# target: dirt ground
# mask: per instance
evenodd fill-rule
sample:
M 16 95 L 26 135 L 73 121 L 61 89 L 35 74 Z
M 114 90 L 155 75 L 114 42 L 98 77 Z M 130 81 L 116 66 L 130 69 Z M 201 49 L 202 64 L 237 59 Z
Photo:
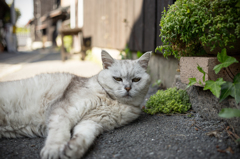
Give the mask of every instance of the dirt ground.
M 86 159 L 110 159 L 114 158 L 125 159 L 195 159 L 240 159 L 240 148 L 227 133 L 234 130 L 228 129 L 227 131 L 227 124 L 221 120 L 209 121 L 205 120 L 195 112 L 192 110 L 185 114 L 178 114 L 169 116 L 162 114 L 150 115 L 143 113 L 141 115 L 137 120 L 125 126 L 109 132 L 106 132 L 99 136 L 83 158 Z M 40 159 L 39 153 L 44 143 L 44 138 L 34 138 L 6 139 L 0 139 L 0 159 Z M 157 88 L 150 88 L 145 101 L 149 98 L 149 96 L 156 92 Z M 44 62 L 41 58 L 34 62 Z M 31 66 L 25 65 L 20 71 L 24 71 L 25 66 L 29 67 Z M 11 74 L 11 79 L 15 75 Z M 17 75 L 19 72 L 15 72 Z M 4 77 L 6 80 L 7 76 Z

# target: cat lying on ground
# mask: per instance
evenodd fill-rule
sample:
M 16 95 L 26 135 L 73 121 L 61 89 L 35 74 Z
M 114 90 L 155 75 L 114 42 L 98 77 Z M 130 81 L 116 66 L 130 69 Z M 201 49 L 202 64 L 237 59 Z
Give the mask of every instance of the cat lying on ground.
M 141 112 L 140 106 L 148 90 L 150 82 L 150 78 L 146 71 L 150 56 L 149 52 L 144 54 L 137 60 L 114 60 L 106 51 L 102 51 L 103 70 L 98 74 L 90 78 L 85 78 L 66 73 L 42 74 L 32 78 L 15 81 L 0 83 L 0 137 L 14 138 L 19 137 L 35 137 L 39 136 L 43 137 L 47 137 L 45 144 L 40 154 L 42 159 L 75 158 L 81 158 L 98 135 L 104 131 L 113 129 L 129 123 L 138 117 Z

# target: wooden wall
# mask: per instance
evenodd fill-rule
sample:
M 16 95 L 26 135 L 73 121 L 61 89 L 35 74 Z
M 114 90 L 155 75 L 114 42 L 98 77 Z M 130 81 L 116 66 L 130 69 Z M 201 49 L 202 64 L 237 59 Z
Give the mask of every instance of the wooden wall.
M 111 48 L 120 50 L 124 49 L 126 45 L 133 51 L 152 51 L 157 47 L 155 46 L 161 45 L 161 39 L 159 38 L 160 30 L 159 23 L 161 18 L 161 14 L 165 6 L 167 10 L 168 5 L 172 4 L 175 0 L 84 0 L 84 24 L 83 28 L 84 36 L 92 38 L 92 45 L 98 47 Z

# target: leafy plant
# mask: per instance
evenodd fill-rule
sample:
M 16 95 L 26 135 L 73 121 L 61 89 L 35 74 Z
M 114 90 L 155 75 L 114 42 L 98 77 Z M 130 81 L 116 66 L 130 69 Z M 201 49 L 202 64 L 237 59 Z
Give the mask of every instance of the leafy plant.
M 203 90 L 208 90 L 208 89 L 218 98 L 219 98 L 221 89 L 221 85 L 227 82 L 223 81 L 223 78 L 219 78 L 215 81 L 210 80 L 206 81 L 206 82 L 205 86 Z
M 120 52 L 120 54 L 123 60 L 124 59 L 132 59 L 132 52 L 131 52 L 129 47 L 128 46 L 127 44 L 124 50 Z
M 70 35 L 66 35 L 68 36 L 64 36 L 63 41 L 64 39 L 64 44 L 67 52 L 71 52 L 72 46 L 71 48 L 72 44 L 72 36 Z
M 238 109 L 228 108 L 224 108 L 219 112 L 219 116 L 223 118 L 227 118 L 240 117 L 240 110 Z
M 204 90 L 210 89 L 209 90 L 218 98 L 220 98 L 220 102 L 222 101 L 229 96 L 231 96 L 235 98 L 236 103 L 239 103 L 240 101 L 240 73 L 239 73 L 234 77 L 233 82 L 231 82 L 223 81 L 223 78 L 219 78 L 215 81 L 209 80 L 205 81 L 205 76 L 206 72 L 199 66 L 198 65 L 198 69 L 202 74 L 203 72 L 203 82 L 205 83 Z M 233 57 L 228 56 L 226 52 L 226 49 L 222 49 L 221 53 L 218 53 L 217 58 L 220 63 L 214 67 L 215 72 L 217 75 L 222 68 L 227 67 L 234 63 L 238 63 L 238 61 Z M 190 78 L 189 81 L 188 87 L 195 84 L 196 83 L 203 85 L 203 84 L 201 81 L 197 82 L 196 78 Z
M 186 91 L 181 89 L 177 90 L 177 88 L 173 87 L 175 88 L 169 88 L 166 90 L 159 90 L 156 94 L 151 96 L 149 100 L 147 101 L 145 109 L 143 109 L 143 111 L 150 114 L 163 113 L 167 114 L 174 113 L 184 113 L 190 109 L 191 107 L 191 105 L 189 101 L 189 97 Z
M 16 32 L 17 33 L 30 33 L 30 29 L 28 28 L 22 27 L 17 27 Z
M 132 53 L 129 47 L 128 46 L 127 44 L 125 48 L 122 52 L 121 50 L 120 54 L 122 59 L 132 59 L 133 57 L 132 58 Z M 137 58 L 141 57 L 143 54 L 141 51 L 137 51 Z
M 15 21 L 16 23 L 21 16 L 21 13 L 19 9 L 20 8 L 15 8 L 16 17 Z M 11 19 L 11 14 L 9 10 L 6 15 L 4 16 L 6 16 L 4 20 L 7 22 Z M 8 5 L 11 9 L 11 5 L 13 4 L 8 4 Z
M 225 47 L 221 52 L 222 53 L 217 55 L 218 61 L 222 64 L 217 65 L 212 69 L 216 71 L 215 72 L 217 75 L 221 69 L 224 68 L 225 68 L 229 66 L 234 63 L 238 63 L 238 62 L 234 57 L 228 56 L 227 55 Z
M 137 52 L 137 58 L 139 58 L 144 54 L 142 52 L 138 51 Z
M 210 47 L 212 52 L 216 47 L 223 48 L 229 46 L 230 48 L 233 47 L 232 43 L 236 41 L 240 36 L 240 8 L 236 6 L 238 6 L 240 0 L 177 0 L 174 4 L 169 7 L 168 12 L 164 9 L 160 23 L 160 32 L 161 32 L 160 36 L 163 42 L 163 45 L 156 48 L 156 50 L 162 52 L 165 57 L 172 55 L 179 59 L 182 56 L 189 56 L 200 55 L 205 53 L 204 47 Z
M 160 86 L 161 82 L 161 80 L 159 79 L 157 80 L 155 80 L 157 81 L 152 84 L 153 88 L 155 86 Z
M 16 23 L 21 16 L 21 13 L 19 9 L 17 8 L 15 8 L 16 16 Z
M 233 82 L 227 82 L 222 85 L 221 90 L 220 102 L 224 100 L 226 97 L 231 96 L 235 98 L 236 103 L 239 103 L 240 101 L 240 73 L 239 73 L 234 77 Z

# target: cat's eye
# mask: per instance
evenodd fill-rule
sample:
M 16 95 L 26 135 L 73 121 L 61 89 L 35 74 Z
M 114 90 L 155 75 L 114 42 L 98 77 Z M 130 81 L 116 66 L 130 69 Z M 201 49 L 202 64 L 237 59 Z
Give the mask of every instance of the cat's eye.
M 134 78 L 133 77 L 132 82 L 136 82 L 140 81 L 141 78 Z
M 112 77 L 117 81 L 122 81 L 122 78 L 118 77 Z

